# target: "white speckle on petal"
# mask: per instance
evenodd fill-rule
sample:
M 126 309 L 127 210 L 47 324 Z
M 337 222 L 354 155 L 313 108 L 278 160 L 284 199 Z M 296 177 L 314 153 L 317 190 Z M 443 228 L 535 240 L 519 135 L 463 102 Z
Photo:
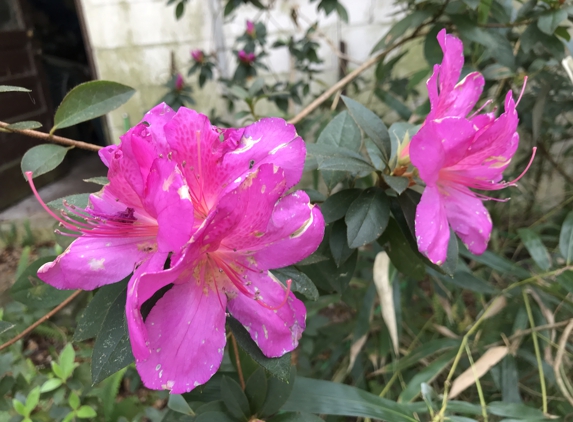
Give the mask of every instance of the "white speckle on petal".
M 89 262 L 89 266 L 91 271 L 97 271 L 104 270 L 104 266 L 105 258 L 98 259 L 94 258 L 92 258 Z

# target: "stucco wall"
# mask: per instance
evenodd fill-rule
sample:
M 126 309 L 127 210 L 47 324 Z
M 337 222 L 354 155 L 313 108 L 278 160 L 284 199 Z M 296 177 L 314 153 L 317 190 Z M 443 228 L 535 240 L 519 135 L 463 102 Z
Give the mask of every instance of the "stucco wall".
M 127 112 L 132 123 L 138 122 L 144 112 L 154 105 L 167 91 L 162 85 L 169 79 L 172 53 L 176 64 L 185 76 L 190 63 L 190 50 L 200 48 L 211 53 L 216 47 L 213 38 L 213 19 L 209 6 L 209 0 L 191 0 L 183 17 L 179 21 L 174 18 L 174 7 L 166 7 L 166 0 L 81 0 L 88 33 L 98 77 L 123 83 L 136 88 L 137 92 L 129 102 L 109 115 L 110 138 L 116 142 L 124 127 L 122 115 Z M 392 23 L 398 10 L 391 0 L 342 0 L 349 14 L 349 24 L 340 22 L 336 13 L 326 17 L 323 12 L 316 14 L 316 3 L 311 3 L 307 0 L 277 0 L 272 12 L 262 13 L 254 7 L 242 7 L 229 19 L 225 19 L 224 32 L 230 73 L 235 69 L 235 59 L 230 52 L 236 37 L 244 32 L 246 19 L 259 19 L 267 25 L 269 43 L 294 33 L 302 35 L 310 22 L 319 21 L 320 30 L 337 46 L 341 39 L 347 44 L 347 53 L 355 62 L 360 63 L 368 57 L 370 50 Z M 217 85 L 208 85 L 199 91 L 195 75 L 187 79 L 194 87 L 195 108 L 204 113 L 215 107 L 224 112 Z M 321 43 L 320 55 L 325 61 L 320 77 L 328 86 L 337 80 L 338 57 L 325 40 L 317 40 Z M 281 75 L 290 71 L 290 58 L 286 48 L 272 49 L 265 62 L 272 72 Z M 291 18 L 292 7 L 298 9 L 300 28 L 296 27 Z M 357 65 L 351 62 L 349 68 Z

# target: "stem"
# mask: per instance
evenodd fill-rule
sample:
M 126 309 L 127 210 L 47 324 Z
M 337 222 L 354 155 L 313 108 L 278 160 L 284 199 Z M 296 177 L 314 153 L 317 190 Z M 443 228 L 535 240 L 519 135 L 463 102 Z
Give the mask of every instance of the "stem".
M 231 333 L 231 338 L 235 354 L 235 358 L 237 369 L 239 379 L 242 390 L 245 390 L 245 386 L 246 386 L 243 374 L 239 355 L 239 351 L 237 343 L 234 335 L 232 334 Z
M 546 387 L 541 357 L 539 347 L 537 333 L 536 331 L 532 331 L 531 335 L 533 340 L 535 353 L 538 367 L 541 389 L 542 397 L 543 413 L 546 414 L 548 413 L 548 408 Z M 527 292 L 524 290 L 522 291 L 530 326 L 534 329 L 535 325 Z
M 487 407 L 484 396 L 480 381 L 475 369 L 474 361 L 469 346 L 466 344 L 465 348 L 474 376 L 479 398 L 482 411 L 483 421 L 488 422 Z
M 15 129 L 10 128 L 8 123 L 0 121 L 0 128 L 2 131 L 14 133 L 23 135 L 67 146 L 71 146 L 96 152 L 103 148 L 97 145 L 92 144 L 80 141 L 73 140 L 68 138 L 57 136 L 42 132 L 34 130 L 27 129 L 23 130 Z
M 10 340 L 0 346 L 0 351 L 10 346 L 34 330 L 34 329 L 47 320 L 67 305 L 81 293 L 82 293 L 82 290 L 77 290 L 60 304 L 52 310 L 28 327 L 22 332 Z

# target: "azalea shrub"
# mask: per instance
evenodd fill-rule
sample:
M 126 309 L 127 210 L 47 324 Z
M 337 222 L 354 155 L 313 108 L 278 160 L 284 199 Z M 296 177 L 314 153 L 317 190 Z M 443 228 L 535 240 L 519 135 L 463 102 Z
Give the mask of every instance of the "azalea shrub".
M 406 421 L 536 421 L 565 419 L 573 413 L 570 336 L 573 329 L 573 213 L 570 209 L 570 114 L 573 107 L 573 70 L 565 58 L 573 9 L 559 2 L 492 2 L 451 1 L 405 3 L 402 18 L 383 36 L 373 51 L 375 70 L 348 85 L 335 86 L 328 101 L 312 90 L 321 60 L 316 54 L 316 25 L 311 25 L 302 39 L 277 43 L 271 48 L 290 48 L 300 80 L 267 84 L 256 71 L 265 69 L 266 29 L 263 22 L 247 21 L 237 44 L 237 67 L 232 80 L 220 79 L 212 53 L 191 51 L 195 90 L 215 79 L 225 92 L 234 123 L 190 109 L 191 82 L 177 72 L 170 83 L 171 92 L 113 145 L 101 148 L 51 136 L 56 130 L 109 112 L 133 95 L 132 88 L 102 80 L 75 87 L 59 106 L 50 135 L 34 134 L 54 143 L 35 146 L 22 159 L 22 170 L 32 193 L 56 222 L 56 245 L 27 267 L 21 264 L 0 329 L 7 368 L 0 376 L 2 414 L 15 421 L 92 419 L 101 420 L 300 422 L 361 420 Z M 96 150 L 109 172 L 88 182 L 102 185 L 98 193 L 74 195 L 45 204 L 33 180 L 59 165 L 69 149 L 57 143 Z M 24 357 L 27 336 L 52 326 L 41 323 L 54 315 L 65 335 L 51 344 L 49 368 Z M 562 200 L 547 210 L 542 190 L 548 168 L 563 179 Z M 405 77 L 399 65 L 420 38 L 427 66 Z M 347 20 L 347 11 L 338 1 L 320 1 L 316 7 Z M 3 125 L 1 130 L 26 134 L 22 125 Z M 230 14 L 245 2 L 229 1 L 224 13 Z M 311 104 L 292 116 L 292 104 Z M 176 4 L 176 15 L 184 13 L 186 0 Z M 368 88 L 372 94 L 367 104 L 360 94 Z M 2 91 L 25 90 L 3 86 Z

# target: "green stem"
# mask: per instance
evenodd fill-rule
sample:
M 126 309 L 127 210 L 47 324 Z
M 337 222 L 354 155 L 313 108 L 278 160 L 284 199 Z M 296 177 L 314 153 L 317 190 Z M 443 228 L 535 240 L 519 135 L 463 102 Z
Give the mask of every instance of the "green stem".
M 539 347 L 538 336 L 536 331 L 532 331 L 531 335 L 533 340 L 535 353 L 538 367 L 541 388 L 543 411 L 546 415 L 548 412 L 547 393 L 541 356 Z M 533 330 L 535 328 L 535 324 L 528 296 L 524 289 L 522 292 L 530 325 Z
M 475 380 L 476 386 L 478 393 L 482 410 L 483 421 L 488 422 L 487 407 L 478 374 L 476 373 L 473 358 L 470 349 L 466 343 L 465 348 Z

